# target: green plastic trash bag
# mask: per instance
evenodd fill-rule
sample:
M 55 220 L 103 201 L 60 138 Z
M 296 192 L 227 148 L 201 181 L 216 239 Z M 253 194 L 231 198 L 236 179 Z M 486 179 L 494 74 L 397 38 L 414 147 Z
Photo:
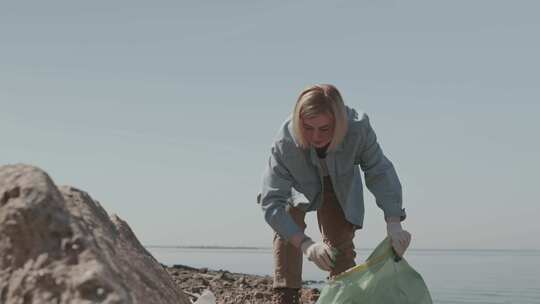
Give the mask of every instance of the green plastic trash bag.
M 377 247 L 368 258 L 364 264 L 358 265 L 346 271 L 330 280 L 322 290 L 319 298 L 316 304 L 390 304 L 394 303 L 405 304 L 432 304 L 432 299 L 425 283 L 421 276 L 402 257 L 398 262 L 388 238 L 385 238 Z

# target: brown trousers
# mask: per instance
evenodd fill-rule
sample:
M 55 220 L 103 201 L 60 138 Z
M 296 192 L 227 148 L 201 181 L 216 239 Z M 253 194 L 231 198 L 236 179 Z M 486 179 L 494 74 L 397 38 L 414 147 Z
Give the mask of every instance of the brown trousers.
M 354 248 L 353 240 L 355 232 L 355 226 L 347 221 L 335 195 L 331 181 L 329 177 L 324 177 L 324 183 L 323 204 L 317 211 L 317 216 L 318 224 L 324 243 L 339 251 L 336 257 L 335 266 L 330 273 L 330 277 L 334 276 L 356 265 L 354 259 L 356 255 Z M 274 288 L 301 288 L 302 284 L 302 269 L 303 255 L 301 250 L 282 238 L 276 233 L 274 233 L 273 249 L 274 263 Z M 297 224 L 304 230 L 306 229 L 305 218 L 305 212 L 293 206 L 289 206 L 287 210 Z

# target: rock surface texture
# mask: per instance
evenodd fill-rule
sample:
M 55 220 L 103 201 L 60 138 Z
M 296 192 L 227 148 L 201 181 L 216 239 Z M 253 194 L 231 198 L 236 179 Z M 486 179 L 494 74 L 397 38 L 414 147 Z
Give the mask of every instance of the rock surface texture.
M 215 294 L 216 298 L 216 304 L 272 304 L 272 278 L 268 276 L 261 276 L 238 273 L 234 273 L 224 270 L 212 270 L 205 268 L 195 268 L 184 265 L 174 265 L 166 269 L 173 276 L 174 280 L 181 290 L 185 291 L 188 296 L 194 301 L 205 290 L 209 290 Z M 301 304 L 314 304 L 318 299 L 320 293 L 318 289 L 314 288 L 304 287 L 301 291 Z M 315 283 L 323 283 L 321 282 L 312 282 Z
M 126 222 L 114 215 L 110 217 L 102 207 L 85 192 L 69 186 L 57 187 L 46 173 L 38 168 L 26 165 L 0 166 L 0 303 L 28 304 L 34 303 L 165 303 L 186 304 L 190 302 L 186 295 L 180 290 L 169 273 L 154 259 L 140 243 Z

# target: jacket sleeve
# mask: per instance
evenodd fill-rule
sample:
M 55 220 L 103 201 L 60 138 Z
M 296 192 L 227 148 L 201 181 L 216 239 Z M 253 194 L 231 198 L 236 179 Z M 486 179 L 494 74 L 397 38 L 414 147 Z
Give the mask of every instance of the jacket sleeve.
M 288 240 L 293 235 L 302 231 L 298 225 L 294 221 L 286 209 L 291 195 L 291 188 L 293 183 L 293 179 L 290 173 L 282 161 L 282 154 L 279 149 L 279 145 L 275 144 L 272 149 L 268 162 L 263 174 L 262 188 L 259 201 L 263 211 L 266 222 L 282 237 Z
M 392 217 L 398 217 L 403 221 L 406 217 L 405 211 L 402 207 L 402 190 L 400 182 L 392 162 L 385 156 L 377 140 L 376 134 L 370 124 L 368 116 L 365 113 L 362 120 L 356 123 L 361 124 L 360 132 L 361 138 L 358 144 L 356 155 L 355 163 L 359 164 L 364 173 L 366 186 L 375 197 L 376 203 L 383 211 L 385 218 Z

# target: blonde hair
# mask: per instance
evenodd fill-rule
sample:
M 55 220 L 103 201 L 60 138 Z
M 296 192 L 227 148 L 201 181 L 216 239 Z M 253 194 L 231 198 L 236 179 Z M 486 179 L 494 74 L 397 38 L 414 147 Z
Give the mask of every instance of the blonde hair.
M 302 118 L 307 117 L 307 118 L 322 114 L 329 114 L 333 117 L 334 123 L 334 133 L 328 149 L 329 151 L 334 150 L 346 135 L 348 124 L 346 109 L 341 95 L 335 86 L 328 84 L 319 84 L 308 87 L 301 92 L 295 105 L 292 119 L 294 135 L 300 147 L 306 149 L 310 146 L 303 136 L 302 127 Z

